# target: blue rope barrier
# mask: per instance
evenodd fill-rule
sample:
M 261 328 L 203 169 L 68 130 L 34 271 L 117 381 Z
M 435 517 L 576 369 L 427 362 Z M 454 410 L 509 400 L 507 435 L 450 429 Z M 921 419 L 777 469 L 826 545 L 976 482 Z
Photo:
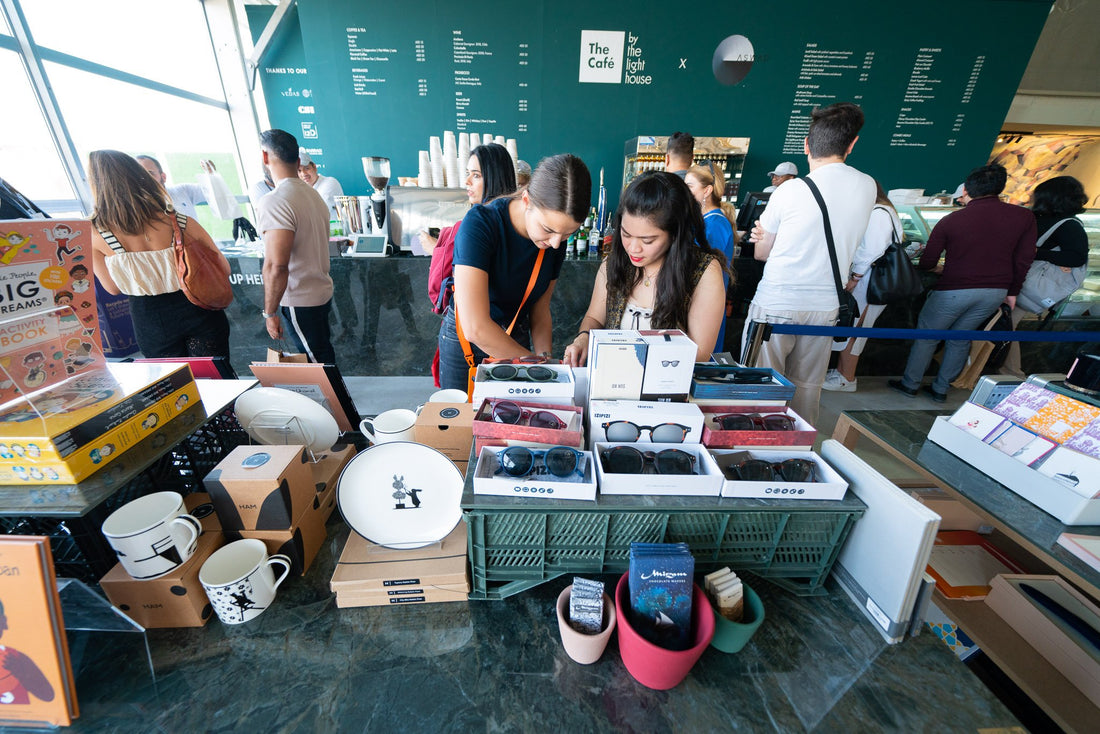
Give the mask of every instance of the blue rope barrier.
M 1003 342 L 1100 342 L 1100 332 L 1044 331 L 998 331 L 919 329 L 847 327 L 805 325 L 772 323 L 767 325 L 771 333 L 782 334 L 820 336 L 863 337 L 874 339 L 900 339 L 907 340 L 922 339 Z

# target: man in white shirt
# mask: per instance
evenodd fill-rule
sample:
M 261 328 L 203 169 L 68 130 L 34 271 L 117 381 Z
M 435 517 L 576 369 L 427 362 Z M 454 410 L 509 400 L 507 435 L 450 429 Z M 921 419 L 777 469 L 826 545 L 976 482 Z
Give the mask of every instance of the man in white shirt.
M 324 176 L 318 173 L 317 165 L 305 149 L 299 149 L 299 155 L 300 161 L 298 175 L 303 181 L 312 186 L 322 198 L 334 217 L 336 216 L 336 198 L 344 195 L 341 184 L 334 177 Z
M 313 188 L 298 178 L 298 144 L 293 135 L 274 128 L 261 133 L 263 164 L 270 170 L 275 186 L 274 190 L 259 201 L 258 225 L 266 247 L 263 264 L 264 302 L 262 313 L 269 336 L 277 341 L 285 337 L 281 314 L 290 327 L 289 336 L 313 362 L 335 363 L 335 355 L 330 336 L 329 317 L 333 286 L 329 271 L 329 214 L 324 202 Z
M 763 274 L 746 318 L 745 338 L 751 321 L 775 323 L 831 326 L 836 324 L 839 306 L 821 210 L 805 181 L 798 181 L 778 187 L 771 195 L 768 205 L 752 230 L 756 259 L 766 261 Z M 808 177 L 818 186 L 829 213 L 842 283 L 847 280 L 853 255 L 863 237 L 876 196 L 875 180 L 844 163 L 856 142 L 865 118 L 861 109 L 852 103 L 838 103 L 814 110 L 805 146 L 809 167 Z M 790 406 L 813 425 L 817 420 L 821 386 L 828 367 L 832 337 L 772 334 L 763 344 L 754 366 L 774 368 L 794 383 L 797 389 Z

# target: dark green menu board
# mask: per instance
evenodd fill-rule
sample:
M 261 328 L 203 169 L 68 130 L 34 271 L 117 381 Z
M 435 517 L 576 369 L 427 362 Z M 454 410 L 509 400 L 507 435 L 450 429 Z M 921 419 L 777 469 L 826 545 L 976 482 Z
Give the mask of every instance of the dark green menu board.
M 902 6 L 876 1 L 822 3 L 818 0 L 781 0 L 775 3 L 701 2 L 675 7 L 666 3 L 484 0 L 478 3 L 408 0 L 397 3 L 364 3 L 357 0 L 299 0 L 298 8 L 322 160 L 350 194 L 369 192 L 360 161 L 362 155 L 391 157 L 394 177 L 417 175 L 418 151 L 428 149 L 429 137 L 450 129 L 516 137 L 520 157 L 534 164 L 542 156 L 564 151 L 581 155 L 595 175 L 604 166 L 612 199 L 620 186 L 625 141 L 638 135 L 666 135 L 681 129 L 699 136 L 751 137 L 741 191 L 758 190 L 767 185 L 766 171 L 782 160 L 793 160 L 806 172 L 802 143 L 813 106 L 844 100 L 860 103 L 868 121 L 849 163 L 879 178 L 884 186 L 952 190 L 970 169 L 985 162 L 1049 10 L 1050 0 L 959 0 Z

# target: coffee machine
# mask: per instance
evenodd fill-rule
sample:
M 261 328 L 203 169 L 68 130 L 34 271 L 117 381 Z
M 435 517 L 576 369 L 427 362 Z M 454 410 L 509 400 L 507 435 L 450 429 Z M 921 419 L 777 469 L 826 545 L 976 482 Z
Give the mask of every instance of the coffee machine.
M 384 256 L 390 254 L 393 248 L 389 243 L 390 227 L 387 194 L 387 188 L 390 176 L 390 162 L 388 158 L 378 157 L 362 157 L 365 174 L 374 191 L 370 197 L 345 197 L 348 219 L 354 222 L 351 232 L 352 245 L 346 255 L 356 257 Z M 356 199 L 358 206 L 352 204 Z M 339 201 L 337 209 L 341 211 Z M 341 212 L 342 221 L 345 215 Z

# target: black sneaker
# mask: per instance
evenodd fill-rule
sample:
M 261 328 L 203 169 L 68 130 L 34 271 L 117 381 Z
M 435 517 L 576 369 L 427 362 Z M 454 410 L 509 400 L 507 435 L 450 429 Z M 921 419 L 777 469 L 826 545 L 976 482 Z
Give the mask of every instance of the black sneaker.
M 924 385 L 921 390 L 934 401 L 938 403 L 945 403 L 947 398 L 946 393 L 940 393 L 934 390 L 931 385 Z
M 917 389 L 906 387 L 900 379 L 892 379 L 887 382 L 889 387 L 910 397 L 915 397 L 918 393 Z

